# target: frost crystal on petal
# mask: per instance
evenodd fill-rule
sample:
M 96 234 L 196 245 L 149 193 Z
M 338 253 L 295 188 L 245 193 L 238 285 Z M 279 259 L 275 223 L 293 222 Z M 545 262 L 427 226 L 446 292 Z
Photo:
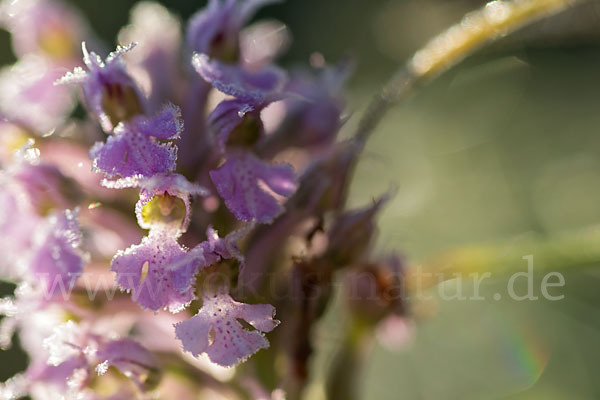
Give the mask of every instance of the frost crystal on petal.
M 109 136 L 105 143 L 97 142 L 90 151 L 90 155 L 93 159 L 93 166 L 95 170 L 102 172 L 111 178 L 119 176 L 123 179 L 134 178 L 147 178 L 157 174 L 167 173 L 175 169 L 175 164 L 177 157 L 177 148 L 171 143 L 159 143 L 156 139 L 175 139 L 182 130 L 182 123 L 179 118 L 179 109 L 172 105 L 168 105 L 153 118 L 140 116 L 127 123 L 122 123 L 114 129 L 114 135 Z
M 111 365 L 116 368 L 137 384 L 140 389 L 144 390 L 146 384 L 152 383 L 150 378 L 153 373 L 158 373 L 158 367 L 157 362 L 153 354 L 137 342 L 131 339 L 125 338 L 108 342 L 99 349 L 96 355 L 98 359 L 103 361 L 95 367 L 98 375 L 103 375 Z
M 183 131 L 183 122 L 181 118 L 181 113 L 180 108 L 172 104 L 167 104 L 154 117 L 148 117 L 140 116 L 133 118 L 130 124 L 132 125 L 132 129 L 146 136 L 164 140 L 169 139 L 176 139 Z
M 197 54 L 193 56 L 192 63 L 198 73 L 216 89 L 226 94 L 230 95 L 252 107 L 256 107 L 268 102 L 274 101 L 282 96 L 279 92 L 283 85 L 285 80 L 285 73 L 278 68 L 273 66 L 264 68 L 258 71 L 248 71 L 237 65 L 224 64 L 216 60 L 212 60 L 205 54 Z
M 219 194 L 225 201 L 228 208 L 239 220 L 250 221 L 255 220 L 261 223 L 268 223 L 283 210 L 275 195 L 289 197 L 294 193 L 297 187 L 295 175 L 292 167 L 287 164 L 280 164 L 270 165 L 263 162 L 253 155 L 248 153 L 238 153 L 229 157 L 219 169 L 210 171 L 211 178 Z
M 204 265 L 205 260 L 203 248 L 197 247 L 188 251 L 177 242 L 176 236 L 169 232 L 156 229 L 151 231 L 138 245 L 134 245 L 124 251 L 118 252 L 113 259 L 111 270 L 117 274 L 116 279 L 117 284 L 124 290 L 132 290 L 132 298 L 143 307 L 156 311 L 167 307 L 174 312 L 179 311 L 193 300 L 193 289 L 194 277 L 199 268 Z
M 230 367 L 242 362 L 261 349 L 269 347 L 269 343 L 262 332 L 271 332 L 280 322 L 274 319 L 275 308 L 267 304 L 261 304 L 253 305 L 236 302 L 224 290 L 217 293 L 207 294 L 203 297 L 203 306 L 195 316 L 188 320 L 175 325 L 176 336 L 182 342 L 184 350 L 189 352 L 196 356 L 206 352 L 211 361 L 222 366 Z M 253 326 L 255 330 L 247 330 L 239 323 L 238 318 Z
M 49 356 L 47 361 L 48 365 L 57 366 L 72 358 L 80 355 L 82 350 L 81 346 L 83 343 L 83 333 L 80 327 L 72 321 L 67 322 L 54 328 L 53 334 L 44 340 L 44 346 L 48 352 Z
M 121 59 L 122 55 L 133 48 L 134 44 L 124 47 L 120 46 L 108 56 L 105 63 L 95 52 L 88 52 L 85 42 L 82 43 L 83 60 L 88 69 L 87 73 L 77 66 L 73 72 L 68 73 L 62 78 L 57 80 L 56 84 L 71 83 L 82 83 L 86 104 L 96 116 L 105 131 L 110 132 L 119 124 L 143 113 L 142 97 L 139 88 L 127 72 Z

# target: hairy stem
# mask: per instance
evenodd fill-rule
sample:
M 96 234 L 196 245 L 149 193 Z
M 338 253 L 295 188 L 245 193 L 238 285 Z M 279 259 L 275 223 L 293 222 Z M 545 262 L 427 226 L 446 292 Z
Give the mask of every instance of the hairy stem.
M 373 98 L 359 122 L 353 136 L 359 144 L 363 145 L 391 106 L 409 95 L 414 87 L 427 82 L 440 75 L 485 45 L 538 20 L 559 13 L 572 5 L 587 0 L 514 0 L 510 1 L 492 1 L 480 9 L 466 14 L 461 21 L 434 38 L 414 55 L 385 85 L 381 91 Z

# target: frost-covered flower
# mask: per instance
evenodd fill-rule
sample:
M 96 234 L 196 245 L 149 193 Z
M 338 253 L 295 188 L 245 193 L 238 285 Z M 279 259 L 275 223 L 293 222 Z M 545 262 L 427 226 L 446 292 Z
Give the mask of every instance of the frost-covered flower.
M 94 170 L 104 173 L 109 178 L 121 178 L 127 180 L 138 180 L 144 178 L 149 178 L 155 175 L 168 173 L 174 170 L 177 157 L 177 147 L 168 141 L 178 138 L 183 129 L 179 108 L 173 105 L 167 105 L 154 117 L 137 116 L 127 122 L 120 123 L 114 130 L 113 134 L 109 136 L 105 143 L 97 142 L 90 151 Z
M 91 378 L 92 368 L 99 375 L 104 375 L 111 366 L 117 368 L 120 372 L 133 381 L 140 389 L 144 390 L 155 383 L 157 377 L 150 378 L 151 374 L 158 375 L 158 366 L 156 358 L 150 352 L 137 342 L 128 338 L 109 339 L 94 332 L 92 327 L 86 324 L 76 324 L 72 320 L 56 327 L 51 335 L 44 340 L 44 345 L 48 352 L 49 356 L 47 360 L 47 365 L 59 368 L 72 375 L 80 375 L 80 379 L 85 386 L 86 381 Z
M 157 311 L 166 308 L 173 312 L 179 311 L 186 307 L 194 298 L 193 284 L 194 278 L 200 267 L 206 265 L 206 258 L 203 247 L 199 246 L 189 250 L 179 244 L 176 237 L 172 232 L 159 229 L 154 229 L 144 238 L 140 244 L 132 246 L 124 251 L 118 252 L 113 259 L 111 270 L 116 273 L 116 282 L 124 290 L 132 291 L 132 297 L 142 307 Z
M 227 290 L 220 289 L 213 292 L 206 292 L 203 296 L 203 305 L 198 314 L 186 321 L 176 324 L 175 329 L 177 337 L 182 342 L 184 350 L 190 352 L 196 357 L 205 352 L 211 360 L 220 365 L 228 367 L 233 366 L 243 361 L 261 349 L 268 347 L 269 343 L 262 332 L 271 332 L 280 322 L 274 319 L 275 310 L 273 306 L 266 304 L 246 304 L 235 301 L 227 294 Z M 249 324 L 256 329 L 251 331 L 244 328 L 240 323 L 240 319 Z
M 100 363 L 95 368 L 98 375 L 104 375 L 110 366 L 116 368 L 129 378 L 132 379 L 141 390 L 145 390 L 151 388 L 157 383 L 159 372 L 159 367 L 158 362 L 152 353 L 137 342 L 128 338 L 123 338 L 110 341 L 102 345 L 98 350 L 95 356 Z
M 0 193 L 0 231 L 4 239 L 0 246 L 8 256 L 0 265 L 1 276 L 19 281 L 26 281 L 51 287 L 56 280 L 66 285 L 79 275 L 86 257 L 80 249 L 80 234 L 77 210 L 66 209 L 72 199 L 68 198 L 68 191 L 62 186 L 70 184 L 64 176 L 53 166 L 39 162 L 35 154 L 31 160 L 20 158 L 7 170 L 0 174 L 0 182 L 2 186 Z
M 57 84 L 82 84 L 85 102 L 90 110 L 99 121 L 105 131 L 110 132 L 120 123 L 131 119 L 136 116 L 144 113 L 144 101 L 137 85 L 127 72 L 121 57 L 135 46 L 135 42 L 125 47 L 120 46 L 103 61 L 100 56 L 93 52 L 88 52 L 85 42 L 82 44 L 83 60 L 88 70 L 87 73 L 82 67 L 77 67 L 57 81 Z
M 344 211 L 348 182 L 362 146 L 354 141 L 334 142 L 344 121 L 342 87 L 349 71 L 343 66 L 319 69 L 318 74 L 288 73 L 272 63 L 290 41 L 286 26 L 272 20 L 243 29 L 258 9 L 274 0 L 209 0 L 207 7 L 190 18 L 184 39 L 179 19 L 158 3 L 140 2 L 132 11 L 131 24 L 120 31 L 118 48 L 104 59 L 82 45 L 83 65 L 76 55 L 76 43 L 93 38 L 78 14 L 56 0 L 0 0 L 0 23 L 11 32 L 18 61 L 0 72 L 0 191 L 1 277 L 18 285 L 14 295 L 0 300 L 0 346 L 8 347 L 15 332 L 31 361 L 27 370 L 0 386 L 0 397 L 28 396 L 35 400 L 62 399 L 111 400 L 149 397 L 164 374 L 167 382 L 156 394 L 173 384 L 173 371 L 183 371 L 191 393 L 199 395 L 195 375 L 202 377 L 203 388 L 240 397 L 282 398 L 283 392 L 257 379 L 255 385 L 226 385 L 225 380 L 240 378 L 230 369 L 271 344 L 265 334 L 276 329 L 275 309 L 303 329 L 280 330 L 268 360 L 311 352 L 308 334 L 328 301 L 334 270 L 371 265 L 370 245 L 381 200 L 362 210 Z M 65 123 L 74 106 L 69 83 L 81 84 L 82 99 L 90 118 L 83 120 L 78 112 Z M 299 282 L 301 297 L 278 301 L 260 289 L 274 282 L 276 291 L 295 293 Z M 33 147 L 32 135 L 41 135 L 40 149 Z M 59 70 L 73 70 L 57 80 Z M 280 348 L 300 343 L 301 349 Z
M 222 259 L 232 258 L 243 259 L 235 243 L 246 230 L 234 231 L 224 238 L 219 238 L 215 230 L 209 229 L 207 233 L 208 238 L 189 250 L 176 241 L 180 232 L 157 227 L 152 229 L 142 242 L 116 254 L 112 261 L 111 270 L 116 273 L 116 282 L 123 290 L 132 291 L 132 297 L 141 306 L 155 311 L 167 308 L 172 312 L 182 311 L 194 298 L 194 287 L 196 274 L 202 269 L 215 264 Z
M 218 148 L 225 155 L 225 161 L 218 169 L 210 172 L 211 178 L 218 192 L 224 200 L 229 210 L 240 220 L 268 223 L 283 210 L 277 196 L 289 197 L 296 189 L 295 173 L 290 165 L 282 164 L 271 165 L 255 156 L 251 151 L 264 132 L 260 114 L 261 110 L 270 103 L 283 97 L 281 89 L 285 81 L 285 74 L 277 68 L 272 67 L 253 72 L 246 71 L 240 66 L 228 65 L 215 60 L 210 60 L 205 54 L 195 54 L 193 64 L 200 75 L 218 90 L 236 98 L 232 100 L 226 100 L 219 104 L 209 117 L 209 124 L 215 133 Z
M 228 147 L 243 147 L 250 148 L 255 145 L 265 132 L 261 118 L 261 111 L 271 103 L 284 97 L 282 90 L 286 80 L 285 72 L 276 67 L 264 67 L 257 71 L 249 71 L 238 65 L 226 64 L 210 58 L 205 54 L 195 54 L 192 60 L 193 65 L 202 78 L 216 89 L 225 94 L 235 98 L 231 100 L 224 100 L 212 111 L 208 118 L 208 126 L 215 138 L 220 151 L 225 152 Z

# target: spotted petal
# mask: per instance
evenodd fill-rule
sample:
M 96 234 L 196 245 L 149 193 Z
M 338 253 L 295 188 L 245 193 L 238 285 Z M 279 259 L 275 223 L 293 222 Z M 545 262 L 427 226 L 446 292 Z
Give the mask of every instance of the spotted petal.
M 119 176 L 123 178 L 135 178 L 150 177 L 156 174 L 169 172 L 174 169 L 177 156 L 177 149 L 171 143 L 163 144 L 158 143 L 151 138 L 121 123 L 115 130 L 113 135 L 108 137 L 106 143 L 97 142 L 90 151 L 90 155 L 93 160 L 93 166 L 94 170 L 101 172 L 112 178 Z
M 274 306 L 266 304 L 253 305 L 236 302 L 224 290 L 216 293 L 204 295 L 203 306 L 195 316 L 188 320 L 175 325 L 176 336 L 182 342 L 184 350 L 190 352 L 196 357 L 205 352 L 214 363 L 227 367 L 233 366 L 243 361 L 261 349 L 268 347 L 269 343 L 262 332 L 271 332 L 280 322 L 273 319 L 275 312 Z M 244 320 L 257 330 L 246 330 L 237 319 Z
M 116 254 L 112 261 L 112 271 L 117 273 L 116 282 L 123 289 L 132 291 L 133 299 L 144 308 L 156 311 L 167 307 L 173 312 L 179 311 L 193 300 L 193 289 L 194 277 L 199 268 L 205 265 L 204 249 L 199 246 L 189 251 L 178 243 L 175 236 L 168 232 L 160 230 L 152 230 L 149 235 L 143 238 L 142 242 Z

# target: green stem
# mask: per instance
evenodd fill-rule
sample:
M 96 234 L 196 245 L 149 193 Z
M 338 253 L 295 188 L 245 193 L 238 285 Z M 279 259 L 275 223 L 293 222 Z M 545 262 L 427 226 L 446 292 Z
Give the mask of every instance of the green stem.
M 498 276 L 505 276 L 526 270 L 529 256 L 534 264 L 535 273 L 542 275 L 551 272 L 561 272 L 589 267 L 600 264 L 600 226 L 540 237 L 517 238 L 508 241 L 486 245 L 472 245 L 441 253 L 419 264 L 412 265 L 407 276 L 409 292 L 433 286 L 445 280 L 452 279 L 458 276 L 468 277 L 472 274 L 494 273 Z
M 434 38 L 420 50 L 387 82 L 383 88 L 372 100 L 359 122 L 353 136 L 361 146 L 363 145 L 391 106 L 409 96 L 413 88 L 429 81 L 442 74 L 485 45 L 536 21 L 559 13 L 572 5 L 587 0 L 514 0 L 510 1 L 492 1 L 482 8 L 465 15 L 461 21 Z

